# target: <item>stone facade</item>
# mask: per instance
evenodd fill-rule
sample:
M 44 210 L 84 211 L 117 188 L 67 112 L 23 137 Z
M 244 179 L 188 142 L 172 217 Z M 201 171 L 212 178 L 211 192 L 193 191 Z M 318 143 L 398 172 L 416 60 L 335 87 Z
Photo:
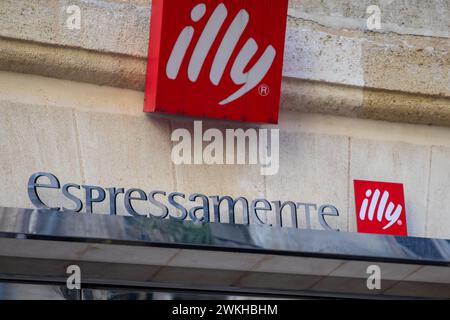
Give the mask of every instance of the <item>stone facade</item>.
M 142 113 L 151 2 L 146 0 L 57 0 L 3 0 L 0 4 L 0 161 L 0 207 L 31 207 L 26 188 L 28 177 L 38 171 L 52 172 L 65 182 L 157 190 L 225 195 L 336 204 L 341 216 L 328 219 L 330 225 L 343 231 L 356 232 L 353 178 L 399 182 L 405 185 L 409 235 L 450 239 L 450 27 L 449 23 L 450 3 L 443 1 L 376 1 L 381 10 L 382 26 L 381 30 L 366 30 L 368 1 L 326 0 L 320 1 L 290 0 L 280 123 L 280 170 L 277 176 L 261 177 L 258 166 L 174 166 L 170 157 L 172 145 L 170 138 L 172 130 L 181 127 L 192 128 L 192 120 L 155 117 Z M 78 5 L 81 9 L 81 30 L 70 30 L 66 25 L 69 5 Z M 214 122 L 210 124 L 220 129 L 241 126 L 235 123 Z M 312 228 L 321 228 L 315 220 Z

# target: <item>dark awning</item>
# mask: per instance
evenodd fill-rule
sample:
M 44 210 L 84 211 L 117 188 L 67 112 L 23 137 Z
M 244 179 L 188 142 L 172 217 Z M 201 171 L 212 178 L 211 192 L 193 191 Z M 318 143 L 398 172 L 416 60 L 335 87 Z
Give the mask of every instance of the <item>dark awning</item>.
M 193 289 L 228 292 L 265 293 L 272 294 L 341 297 L 411 297 L 450 298 L 450 241 L 446 240 L 293 229 L 209 223 L 196 225 L 189 222 L 118 216 L 72 213 L 61 213 L 42 210 L 0 208 L 0 278 L 8 280 L 27 280 L 65 283 L 67 265 L 76 264 L 82 268 L 82 284 L 164 288 Z M 382 289 L 373 291 L 366 287 L 367 267 L 374 264 L 380 266 L 382 274 Z

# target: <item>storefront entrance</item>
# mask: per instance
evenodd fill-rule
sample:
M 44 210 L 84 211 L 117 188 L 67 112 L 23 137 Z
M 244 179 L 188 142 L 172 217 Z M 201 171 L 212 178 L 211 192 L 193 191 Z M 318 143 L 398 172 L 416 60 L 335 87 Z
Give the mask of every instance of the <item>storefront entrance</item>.
M 145 290 L 141 289 L 123 288 L 90 287 L 79 290 L 68 290 L 66 286 L 53 284 L 41 284 L 30 282 L 0 282 L 0 300 L 15 300 L 19 299 L 24 300 L 232 300 L 250 300 L 300 299 L 302 298 L 293 296 L 259 295 L 254 294 L 250 295 L 231 293 L 224 293 L 216 292 L 171 290 L 151 289 Z
M 291 298 L 372 298 L 376 299 L 405 298 L 450 298 L 450 241 L 446 240 L 347 233 L 219 224 L 206 224 L 198 225 L 167 220 L 90 214 L 60 213 L 42 210 L 16 209 L 2 208 L 0 212 L 0 299 L 192 299 Z M 80 270 L 81 291 L 68 290 L 65 285 L 73 266 Z M 368 281 L 374 268 L 380 270 L 381 288 L 370 288 Z

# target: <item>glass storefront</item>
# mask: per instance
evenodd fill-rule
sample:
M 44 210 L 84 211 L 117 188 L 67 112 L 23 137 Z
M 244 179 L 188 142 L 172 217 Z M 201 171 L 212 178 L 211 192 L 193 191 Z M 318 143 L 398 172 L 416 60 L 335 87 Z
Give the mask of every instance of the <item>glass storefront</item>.
M 109 288 L 108 289 L 95 286 L 78 290 L 68 290 L 66 286 L 54 284 L 39 284 L 23 282 L 0 282 L 0 300 L 96 300 L 232 300 L 261 300 L 292 299 L 292 297 L 271 296 L 259 295 L 241 295 L 234 293 L 223 293 L 199 291 L 189 290 L 191 291 L 176 290 L 166 291 L 154 289 Z

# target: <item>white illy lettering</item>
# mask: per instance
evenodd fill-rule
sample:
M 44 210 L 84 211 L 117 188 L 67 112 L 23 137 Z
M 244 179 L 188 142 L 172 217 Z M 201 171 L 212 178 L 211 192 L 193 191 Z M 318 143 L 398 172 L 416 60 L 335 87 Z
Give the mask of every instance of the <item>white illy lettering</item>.
M 241 49 L 236 59 L 233 63 L 230 76 L 234 83 L 241 86 L 238 90 L 225 99 L 219 102 L 219 105 L 226 105 L 240 98 L 256 87 L 264 78 L 272 66 L 276 55 L 276 51 L 274 47 L 269 44 L 257 62 L 250 68 L 248 68 L 250 62 L 256 54 L 259 48 L 257 43 L 253 38 L 249 38 L 245 44 Z M 191 82 L 195 83 L 198 79 L 208 55 L 228 15 L 228 11 L 225 5 L 221 3 L 216 8 L 210 17 L 195 47 L 188 66 L 188 77 Z M 226 68 L 234 51 L 246 28 L 250 19 L 249 13 L 245 9 L 241 9 L 237 14 L 228 28 L 221 42 L 213 61 L 209 76 L 211 83 L 218 87 L 222 79 Z M 169 79 L 174 80 L 177 78 L 182 64 L 192 41 L 195 31 L 194 26 L 186 26 L 181 32 L 173 48 L 166 67 L 166 74 Z M 197 22 L 205 16 L 206 9 L 206 5 L 202 3 L 195 6 L 191 12 L 191 17 L 192 21 Z M 244 73 L 244 69 L 249 71 Z
M 366 214 L 369 221 L 373 221 L 376 207 L 378 206 L 377 214 L 376 218 L 380 223 L 384 218 L 388 223 L 382 228 L 385 230 L 391 227 L 395 223 L 399 220 L 401 214 L 403 209 L 403 205 L 396 205 L 392 202 L 388 203 L 390 194 L 385 190 L 380 200 L 381 191 L 377 189 L 373 193 L 370 189 L 366 191 L 365 196 L 366 196 L 362 203 L 359 214 L 359 218 L 364 221 L 366 218 Z

